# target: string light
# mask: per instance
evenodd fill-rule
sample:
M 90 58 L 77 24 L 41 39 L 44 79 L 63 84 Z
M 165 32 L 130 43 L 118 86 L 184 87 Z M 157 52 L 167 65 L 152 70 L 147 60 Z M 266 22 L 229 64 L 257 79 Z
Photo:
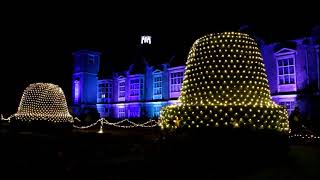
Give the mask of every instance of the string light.
M 16 113 L 5 119 L 1 113 L 1 120 L 6 121 L 16 120 L 25 121 L 43 120 L 56 123 L 67 122 L 72 123 L 75 121 L 81 122 L 81 120 L 76 117 L 74 119 L 69 113 L 64 93 L 60 87 L 56 85 L 48 83 L 34 83 L 36 84 L 31 84 L 25 89 L 20 102 L 17 113 Z M 146 122 L 141 124 L 135 123 L 127 119 L 113 123 L 112 123 L 105 119 L 103 117 L 90 125 L 84 126 L 79 126 L 73 125 L 74 128 L 83 129 L 87 129 L 96 125 L 100 122 L 100 128 L 99 133 L 103 133 L 103 124 L 116 127 L 125 128 L 146 127 L 145 128 L 158 126 L 158 121 L 154 120 L 150 120 Z M 129 125 L 120 125 L 123 123 L 129 123 Z
M 320 141 L 320 136 L 318 136 L 311 134 L 292 134 L 294 135 L 290 135 L 289 138 L 295 138 L 310 139 L 319 139 Z
M 1 120 L 4 121 L 9 121 L 10 123 L 10 120 L 15 116 L 13 115 L 9 116 L 8 118 L 4 118 L 2 114 L 1 115 Z
M 224 32 L 222 33 L 210 34 L 196 40 L 189 51 L 181 94 L 178 100 L 179 104 L 170 105 L 162 108 L 160 115 L 160 124 L 161 128 L 175 128 L 188 127 L 192 128 L 206 126 L 218 127 L 222 125 L 236 128 L 247 127 L 257 129 L 271 129 L 288 133 L 289 131 L 288 114 L 284 107 L 277 105 L 272 101 L 269 88 L 262 57 L 256 42 L 246 34 L 234 32 Z M 273 114 L 265 122 L 259 119 L 267 115 Z M 178 119 L 180 123 L 176 123 Z
M 320 141 L 320 136 L 314 135 L 315 134 L 305 133 L 300 133 L 298 134 L 291 134 L 289 137 L 293 144 L 294 143 L 319 143 Z
M 92 127 L 98 125 L 96 124 L 100 123 L 100 128 L 98 132 L 99 133 L 103 133 L 103 125 L 107 125 L 122 128 L 138 128 L 136 127 L 149 128 L 158 127 L 159 125 L 159 121 L 157 120 L 153 120 L 151 119 L 141 124 L 133 122 L 128 119 L 125 119 L 114 123 L 110 122 L 106 119 L 104 118 L 100 118 L 102 119 L 99 119 L 95 122 L 89 125 L 85 126 L 81 126 L 73 125 L 74 128 L 79 129 L 88 129 Z M 6 118 L 5 119 L 1 113 L 1 120 L 4 121 L 10 121 L 13 117 L 14 119 L 14 115 L 9 116 L 11 117 Z M 73 119 L 80 122 L 82 121 L 76 117 Z M 128 123 L 131 125 L 122 125 L 120 124 L 125 124 L 123 123 Z M 177 122 L 178 123 L 181 121 Z
M 100 121 L 101 125 L 100 123 L 100 130 L 97 132 L 100 134 L 104 133 L 103 132 L 103 123 L 104 122 Z
M 136 127 L 150 128 L 159 126 L 158 121 L 150 119 L 150 120 L 146 122 L 141 124 L 135 123 L 129 120 L 130 119 L 126 119 L 113 123 L 109 122 L 107 119 L 103 118 L 102 118 L 89 125 L 85 126 L 79 126 L 73 125 L 74 128 L 81 129 L 87 129 L 92 127 L 100 123 L 100 128 L 99 132 L 103 133 L 102 127 L 103 125 L 107 125 L 122 128 L 138 128 Z M 120 124 L 125 124 L 123 123 L 128 123 L 131 125 L 122 125 Z
M 18 110 L 13 116 L 15 120 L 25 121 L 29 121 L 39 120 L 51 122 L 55 123 L 59 123 L 64 122 L 73 123 L 73 118 L 69 112 L 64 93 L 60 87 L 56 85 L 48 83 L 36 83 L 34 84 L 30 84 L 24 91 L 19 105 Z

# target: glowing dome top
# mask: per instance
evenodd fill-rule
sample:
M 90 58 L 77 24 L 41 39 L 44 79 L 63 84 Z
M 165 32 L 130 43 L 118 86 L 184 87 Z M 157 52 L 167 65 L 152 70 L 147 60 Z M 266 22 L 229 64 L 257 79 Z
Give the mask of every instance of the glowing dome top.
M 188 57 L 187 68 L 181 94 L 181 102 L 186 104 L 201 105 L 251 105 L 255 106 L 259 105 L 264 106 L 274 106 L 276 105 L 270 100 L 271 98 L 266 73 L 260 52 L 255 41 L 246 34 L 234 33 L 222 33 L 214 35 L 212 34 L 199 39 L 193 44 Z
M 168 128 L 185 126 L 189 127 L 212 126 L 219 126 L 246 127 L 275 129 L 281 131 L 288 131 L 287 113 L 285 109 L 272 102 L 266 74 L 261 54 L 255 41 L 247 34 L 235 32 L 224 32 L 222 33 L 210 34 L 196 40 L 189 53 L 186 65 L 186 71 L 182 87 L 181 95 L 179 98 L 182 104 L 169 106 L 162 109 L 160 118 L 162 127 Z
M 64 93 L 60 87 L 56 85 L 48 83 L 34 83 L 36 84 L 31 84 L 25 89 L 20 102 L 17 113 L 15 115 L 15 119 L 24 121 L 39 120 L 44 120 L 54 122 L 73 122 L 73 118 L 69 113 Z

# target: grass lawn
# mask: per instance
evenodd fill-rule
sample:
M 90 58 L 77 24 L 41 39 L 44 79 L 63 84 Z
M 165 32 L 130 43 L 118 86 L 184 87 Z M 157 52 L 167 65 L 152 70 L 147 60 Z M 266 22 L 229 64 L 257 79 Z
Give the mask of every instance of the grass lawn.
M 302 179 L 300 180 L 307 179 L 320 179 L 320 146 L 295 145 L 291 145 L 290 150 L 288 154 L 288 160 L 280 163 L 271 165 L 264 168 L 256 172 L 249 176 L 241 178 L 240 179 L 246 180 L 257 179 L 262 180 L 267 179 L 271 179 L 275 180 L 279 179 L 284 180 L 288 179 L 289 180 Z
M 187 145 L 173 141 L 163 140 L 159 135 L 159 131 L 149 130 L 143 130 L 104 129 L 104 134 L 97 134 L 97 130 L 82 132 L 77 131 L 66 135 L 40 134 L 28 132 L 13 133 L 2 129 L 0 143 L 0 155 L 1 163 L 0 174 L 7 175 L 12 179 L 19 177 L 39 177 L 45 179 L 54 177 L 75 178 L 104 179 L 169 179 L 173 178 L 180 179 L 248 179 L 266 179 L 270 180 L 285 179 L 294 180 L 320 179 L 320 145 L 290 145 L 287 153 L 279 158 L 274 158 L 267 156 L 268 150 L 263 152 L 255 151 L 249 155 L 240 150 L 247 144 L 237 143 L 217 143 L 214 139 L 203 140 L 214 147 L 218 151 L 213 151 L 197 145 Z M 256 147 L 252 143 L 249 147 Z M 260 157 L 269 157 L 264 160 Z

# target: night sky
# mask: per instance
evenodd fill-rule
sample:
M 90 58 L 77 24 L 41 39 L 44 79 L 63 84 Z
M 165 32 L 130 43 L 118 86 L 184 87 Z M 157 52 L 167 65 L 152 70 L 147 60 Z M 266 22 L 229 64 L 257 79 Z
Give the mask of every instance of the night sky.
M 71 11 L 77 7 L 69 6 L 62 11 L 56 9 L 49 11 L 43 9 L 34 11 L 30 10 L 21 11 L 17 9 L 1 17 L 1 85 L 1 113 L 15 113 L 23 91 L 30 83 L 41 82 L 50 82 L 59 85 L 65 92 L 69 105 L 71 94 L 71 81 L 73 66 L 72 52 L 82 49 L 96 50 L 102 52 L 102 61 L 107 61 L 111 59 L 121 64 L 129 59 L 139 41 L 140 33 L 149 32 L 158 41 L 158 45 L 164 47 L 169 51 L 178 51 L 183 54 L 187 52 L 195 39 L 207 33 L 230 30 L 238 30 L 241 24 L 250 24 L 253 29 L 270 41 L 303 36 L 309 34 L 310 28 L 319 23 L 316 14 L 301 15 L 292 17 L 285 14 L 275 14 L 266 18 L 262 18 L 248 14 L 236 14 L 236 18 L 227 18 L 222 14 L 205 13 L 199 10 L 192 13 L 172 13 L 176 9 L 168 11 L 152 12 L 154 7 L 143 10 L 119 11 L 108 13 L 112 8 L 108 7 L 103 11 L 94 12 L 90 11 Z M 120 16 L 127 13 L 124 17 Z

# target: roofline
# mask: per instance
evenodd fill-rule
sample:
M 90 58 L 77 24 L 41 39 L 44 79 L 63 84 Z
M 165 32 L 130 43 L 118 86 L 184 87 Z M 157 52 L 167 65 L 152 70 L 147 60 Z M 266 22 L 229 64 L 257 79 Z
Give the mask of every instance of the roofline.
M 101 53 L 97 51 L 83 50 L 79 50 L 74 52 L 73 51 L 72 55 L 79 54 L 88 54 L 101 55 Z
M 187 66 L 185 65 L 179 65 L 181 66 L 177 66 L 168 68 L 168 70 L 174 70 L 183 69 Z

